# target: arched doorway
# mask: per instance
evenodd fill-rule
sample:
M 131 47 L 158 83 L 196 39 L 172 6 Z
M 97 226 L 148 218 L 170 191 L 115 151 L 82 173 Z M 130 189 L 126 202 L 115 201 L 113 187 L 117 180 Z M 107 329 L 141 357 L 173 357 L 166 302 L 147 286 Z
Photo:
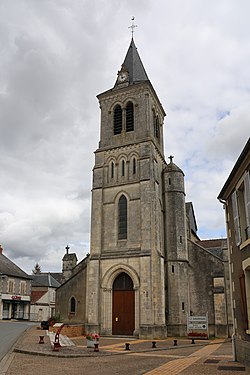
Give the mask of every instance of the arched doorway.
M 113 286 L 112 326 L 112 335 L 133 335 L 135 327 L 135 309 L 133 283 L 132 279 L 124 272 L 118 275 L 114 281 Z

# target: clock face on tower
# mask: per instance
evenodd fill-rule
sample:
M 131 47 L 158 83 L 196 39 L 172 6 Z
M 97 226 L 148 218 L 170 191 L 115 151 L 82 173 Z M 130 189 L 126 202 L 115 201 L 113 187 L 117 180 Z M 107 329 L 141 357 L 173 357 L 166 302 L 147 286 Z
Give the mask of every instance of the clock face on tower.
M 128 73 L 124 71 L 123 71 L 119 73 L 118 78 L 118 82 L 124 82 L 126 81 L 128 77 Z

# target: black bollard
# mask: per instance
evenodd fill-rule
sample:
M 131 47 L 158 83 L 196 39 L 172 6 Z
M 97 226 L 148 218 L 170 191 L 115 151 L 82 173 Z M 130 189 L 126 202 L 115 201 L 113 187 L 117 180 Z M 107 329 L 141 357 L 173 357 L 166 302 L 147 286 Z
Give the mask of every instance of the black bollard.
M 152 341 L 152 348 L 156 348 L 156 341 Z
M 38 336 L 40 337 L 39 344 L 44 344 L 44 336 Z
M 125 350 L 130 350 L 130 343 L 125 343 Z
M 192 338 L 191 341 L 192 339 L 191 344 L 195 344 L 195 341 L 194 340 L 196 339 Z
M 177 346 L 177 339 L 172 340 L 174 341 L 174 346 Z
M 99 352 L 99 346 L 98 348 L 99 344 L 100 343 L 95 343 L 94 346 L 94 352 Z

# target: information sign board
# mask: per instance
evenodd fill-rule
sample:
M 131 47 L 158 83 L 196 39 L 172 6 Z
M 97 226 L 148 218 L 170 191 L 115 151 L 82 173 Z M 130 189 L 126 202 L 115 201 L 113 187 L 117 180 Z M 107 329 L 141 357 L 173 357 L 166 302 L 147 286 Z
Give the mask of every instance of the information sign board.
M 208 313 L 204 316 L 189 316 L 187 313 L 187 333 L 188 337 L 192 338 L 203 339 L 208 339 Z

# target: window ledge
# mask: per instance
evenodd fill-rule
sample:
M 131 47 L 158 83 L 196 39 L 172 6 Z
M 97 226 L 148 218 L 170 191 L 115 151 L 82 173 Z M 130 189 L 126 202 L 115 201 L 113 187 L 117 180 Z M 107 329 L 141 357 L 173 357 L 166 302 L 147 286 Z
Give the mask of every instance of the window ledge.
M 243 250 L 246 246 L 250 245 L 250 238 L 249 238 L 243 242 L 240 246 L 240 250 Z

